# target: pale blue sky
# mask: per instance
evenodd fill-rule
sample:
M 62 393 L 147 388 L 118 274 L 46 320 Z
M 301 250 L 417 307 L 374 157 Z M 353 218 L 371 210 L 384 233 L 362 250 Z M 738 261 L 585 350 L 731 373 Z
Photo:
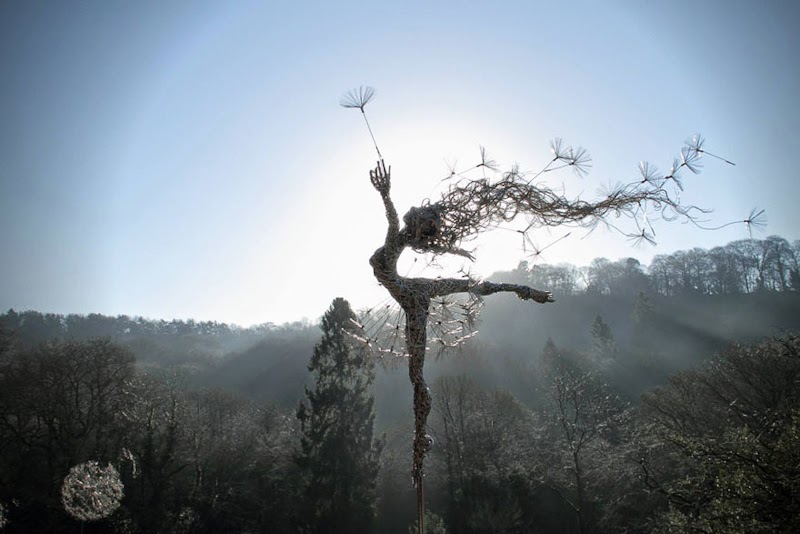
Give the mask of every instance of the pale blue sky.
M 384 298 L 366 261 L 383 236 L 384 222 L 379 200 L 367 181 L 375 156 L 359 113 L 338 107 L 340 94 L 364 83 L 379 91 L 367 110 L 384 156 L 393 167 L 396 199 L 401 212 L 430 194 L 447 171 L 444 158 L 471 164 L 481 143 L 501 162 L 535 170 L 548 160 L 548 141 L 556 136 L 589 149 L 595 162 L 591 175 L 578 184 L 568 174 L 554 179 L 589 197 L 604 182 L 633 176 L 641 158 L 666 169 L 685 138 L 698 131 L 708 139 L 707 148 L 737 162 L 734 168 L 706 158 L 704 173 L 687 181 L 686 201 L 714 208 L 714 223 L 744 218 L 754 205 L 769 210 L 768 233 L 798 239 L 800 182 L 794 156 L 800 153 L 800 36 L 800 8 L 795 1 L 744 2 L 290 2 L 2 2 L 0 12 L 0 308 L 226 321 L 245 325 L 319 317 L 336 295 L 366 307 Z M 698 246 L 707 248 L 748 236 L 741 226 L 707 233 L 676 224 L 657 226 L 659 247 L 633 250 L 622 235 L 599 233 L 565 240 L 547 251 L 544 261 L 587 264 L 592 258 L 634 256 L 647 263 L 653 255 Z M 480 244 L 477 274 L 513 268 L 522 256 L 519 243 L 499 235 Z M 561 234 L 538 236 L 541 245 Z

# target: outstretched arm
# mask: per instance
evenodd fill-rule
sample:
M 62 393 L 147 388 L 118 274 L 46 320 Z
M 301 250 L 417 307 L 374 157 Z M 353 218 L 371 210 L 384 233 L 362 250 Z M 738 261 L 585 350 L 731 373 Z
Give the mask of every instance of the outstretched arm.
M 493 283 L 488 281 L 478 282 L 468 279 L 438 279 L 432 281 L 433 287 L 432 297 L 441 296 L 456 293 L 471 293 L 475 295 L 484 296 L 502 292 L 514 292 L 520 299 L 527 300 L 534 300 L 535 302 L 542 303 L 554 302 L 552 295 L 549 291 L 542 291 L 524 285 L 505 283 Z

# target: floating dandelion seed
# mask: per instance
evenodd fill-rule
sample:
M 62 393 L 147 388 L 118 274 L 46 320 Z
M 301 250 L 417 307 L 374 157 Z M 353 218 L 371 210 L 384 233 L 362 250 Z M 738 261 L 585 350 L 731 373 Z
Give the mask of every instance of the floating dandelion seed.
M 650 183 L 656 186 L 660 186 L 663 178 L 658 171 L 658 168 L 648 162 L 643 161 L 639 163 L 639 170 L 642 177 L 641 183 Z
M 685 146 L 680 149 L 681 162 L 680 166 L 685 167 L 694 174 L 698 174 L 703 164 L 699 161 L 701 153 L 689 146 Z
M 371 101 L 375 94 L 374 88 L 367 86 L 362 86 L 357 89 L 351 90 L 346 93 L 343 96 L 340 101 L 340 105 L 346 108 L 357 108 L 364 112 L 364 107 Z
M 736 224 L 744 224 L 748 231 L 751 239 L 752 237 L 753 229 L 760 230 L 766 226 L 767 220 L 765 209 L 753 208 L 745 219 L 730 222 L 714 227 L 709 227 L 701 225 L 695 222 L 695 225 L 700 228 L 706 230 L 718 230 Z
M 563 140 L 560 138 L 556 138 L 550 141 L 551 151 L 554 155 L 553 161 L 560 159 L 564 156 Z
M 726 159 L 722 157 L 709 152 L 703 149 L 703 144 L 706 140 L 699 134 L 695 134 L 691 139 L 686 141 L 686 145 L 697 153 L 700 154 L 705 154 L 709 156 L 713 157 L 730 165 L 735 166 L 735 163 Z
M 758 208 L 753 208 L 750 213 L 748 217 L 743 221 L 748 231 L 751 238 L 753 229 L 760 230 L 766 226 L 766 216 L 764 208 L 758 211 L 757 212 Z
M 653 235 L 647 233 L 645 229 L 642 229 L 640 233 L 634 234 L 628 234 L 626 236 L 633 246 L 638 248 L 644 245 L 644 243 L 648 243 L 651 245 L 655 246 L 656 244 L 655 240 Z
M 603 185 L 597 189 L 597 192 L 600 197 L 612 201 L 618 197 L 624 194 L 625 190 L 625 186 L 621 183 L 612 183 L 608 183 Z
M 673 181 L 680 191 L 684 190 L 682 182 L 678 174 L 682 166 L 681 162 L 677 158 L 673 160 L 669 175 L 664 177 L 664 182 L 671 180 Z
M 564 146 L 562 138 L 555 138 L 550 142 L 551 150 L 554 156 L 552 160 L 527 183 L 529 184 L 537 177 L 543 173 L 554 171 L 568 167 L 572 167 L 572 170 L 580 177 L 584 177 L 588 172 L 591 167 L 591 157 L 589 153 L 585 148 L 581 147 Z M 561 165 L 554 167 L 550 166 L 557 161 L 561 161 Z
M 591 167 L 591 157 L 586 149 L 582 147 L 578 147 L 570 150 L 569 158 L 567 160 L 567 165 L 572 167 L 574 172 L 580 177 L 582 177 L 586 175 Z
M 481 162 L 475 167 L 482 167 L 491 171 L 496 172 L 500 169 L 496 161 L 490 158 L 484 146 L 479 146 L 480 150 Z
M 449 171 L 449 175 L 440 181 L 443 182 L 452 178 L 457 175 L 456 169 L 457 167 L 457 160 L 451 161 L 445 158 L 445 164 Z
M 369 123 L 364 110 L 365 106 L 372 100 L 375 95 L 375 88 L 368 86 L 362 86 L 357 89 L 349 90 L 340 100 L 340 106 L 350 109 L 359 109 L 363 116 L 377 153 L 380 159 L 383 159 L 380 151 Z
M 518 233 L 522 234 L 523 242 L 522 250 L 525 255 L 523 256 L 526 261 L 534 261 L 548 249 L 563 240 L 570 236 L 572 232 L 569 232 L 549 243 L 543 247 L 539 247 L 533 240 L 528 233 L 528 229 L 524 230 L 517 230 Z

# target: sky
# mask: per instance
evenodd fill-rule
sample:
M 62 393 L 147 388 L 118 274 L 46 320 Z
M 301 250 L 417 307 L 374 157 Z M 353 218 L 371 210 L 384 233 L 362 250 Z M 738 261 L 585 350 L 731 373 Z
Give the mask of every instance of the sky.
M 758 238 L 773 234 L 800 239 L 800 178 L 794 156 L 800 153 L 800 33 L 800 4 L 792 1 L 548 2 L 254 2 L 250 1 L 48 2 L 0 2 L 0 310 L 143 316 L 147 318 L 213 320 L 243 325 L 317 319 L 339 295 L 359 309 L 385 301 L 386 293 L 375 281 L 367 260 L 385 235 L 385 217 L 367 174 L 378 159 L 359 111 L 340 108 L 338 99 L 350 89 L 369 84 L 378 92 L 366 110 L 384 159 L 392 166 L 393 194 L 400 213 L 437 193 L 452 161 L 464 167 L 476 163 L 481 145 L 505 168 L 539 169 L 550 159 L 549 141 L 556 137 L 587 148 L 594 159 L 590 175 L 579 180 L 568 173 L 547 178 L 552 186 L 589 199 L 607 182 L 632 179 L 642 159 L 666 170 L 688 136 L 700 132 L 707 140 L 706 149 L 736 162 L 734 167 L 706 157 L 702 174 L 687 178 L 683 201 L 713 209 L 709 225 L 744 219 L 753 207 L 767 209 L 768 227 Z M 653 256 L 696 247 L 709 248 L 749 236 L 741 224 L 710 232 L 677 222 L 656 225 L 657 247 L 637 247 L 615 232 L 574 233 L 547 249 L 536 261 L 586 265 L 594 258 L 636 257 L 646 264 Z M 477 241 L 475 275 L 513 269 L 525 255 L 518 234 L 496 231 Z M 558 229 L 532 237 L 541 248 L 567 232 Z M 412 274 L 427 274 L 409 254 L 401 268 Z

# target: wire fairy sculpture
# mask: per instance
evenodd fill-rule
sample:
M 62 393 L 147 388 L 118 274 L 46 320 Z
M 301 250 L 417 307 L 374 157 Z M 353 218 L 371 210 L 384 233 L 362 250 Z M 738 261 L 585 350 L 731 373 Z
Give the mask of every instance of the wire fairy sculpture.
M 391 167 L 385 164 L 364 109 L 376 93 L 370 86 L 347 92 L 340 102 L 343 107 L 361 110 L 378 156 L 377 166 L 369 172 L 370 183 L 382 200 L 388 225 L 385 240 L 369 260 L 376 278 L 399 308 L 388 302 L 366 311 L 356 325 L 356 340 L 382 358 L 406 358 L 413 390 L 414 425 L 412 479 L 417 495 L 419 533 L 424 532 L 424 459 L 434 442 L 427 432 L 427 420 L 431 407 L 431 396 L 424 378 L 424 363 L 427 352 L 438 353 L 461 344 L 476 333 L 476 320 L 483 297 L 500 292 L 514 293 L 521 299 L 543 304 L 555 302 L 551 292 L 522 285 L 481 280 L 464 271 L 460 277 L 442 278 L 406 277 L 398 273 L 398 260 L 405 249 L 435 256 L 454 255 L 473 260 L 473 253 L 463 247 L 481 234 L 522 218 L 528 221 L 526 228 L 513 230 L 522 234 L 523 247 L 530 246 L 537 255 L 542 249 L 534 246 L 530 235 L 534 230 L 552 228 L 582 228 L 589 232 L 602 225 L 620 232 L 635 244 L 655 243 L 654 219 L 672 221 L 680 219 L 704 229 L 702 217 L 710 211 L 696 206 L 683 204 L 680 197 L 686 175 L 700 173 L 704 154 L 730 165 L 735 163 L 705 150 L 702 136 L 696 135 L 686 141 L 666 174 L 645 161 L 639 165 L 639 176 L 627 183 L 618 183 L 605 188 L 596 200 L 573 199 L 538 181 L 542 175 L 559 170 L 571 170 L 580 176 L 586 175 L 591 166 L 591 158 L 585 148 L 569 146 L 560 139 L 551 141 L 552 159 L 536 173 L 522 172 L 516 165 L 504 173 L 481 146 L 479 162 L 462 173 L 451 167 L 449 175 L 441 181 L 448 184 L 438 200 L 412 207 L 400 218 L 391 197 Z M 763 223 L 763 211 L 755 210 L 742 222 L 750 228 Z M 633 229 L 623 228 L 619 221 L 632 223 Z M 569 237 L 569 232 L 555 241 Z

